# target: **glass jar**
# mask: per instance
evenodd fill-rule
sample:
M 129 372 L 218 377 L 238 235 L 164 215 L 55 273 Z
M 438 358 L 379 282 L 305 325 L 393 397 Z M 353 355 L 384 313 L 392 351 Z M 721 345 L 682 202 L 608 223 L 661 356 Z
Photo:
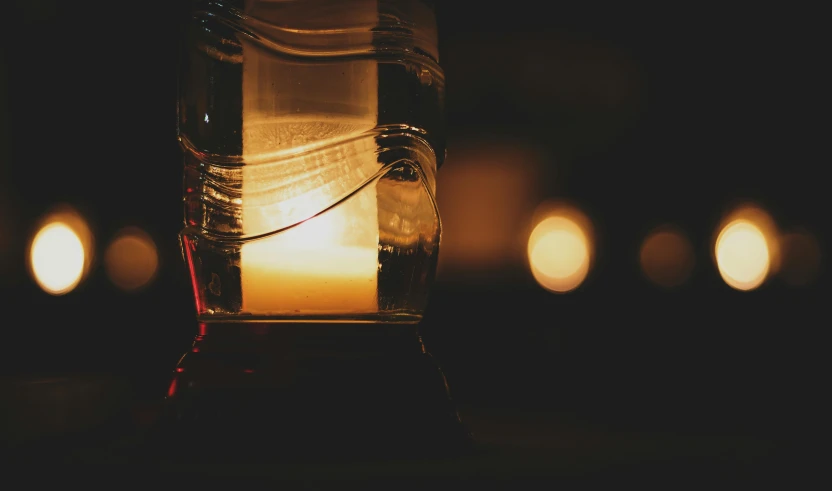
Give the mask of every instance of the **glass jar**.
M 443 74 L 438 64 L 435 15 L 427 5 L 415 0 L 196 1 L 188 19 L 180 79 L 178 138 L 185 153 L 183 254 L 192 282 L 200 330 L 189 352 L 179 361 L 168 390 L 166 418 L 177 444 L 160 446 L 186 455 L 252 457 L 265 447 L 286 457 L 332 451 L 353 456 L 359 447 L 377 451 L 376 456 L 411 451 L 447 452 L 466 448 L 470 440 L 450 399 L 444 374 L 424 346 L 418 331 L 435 271 L 440 235 L 440 220 L 435 201 L 436 173 L 445 156 Z M 192 445 L 180 452 L 183 441 Z
M 310 0 L 288 1 L 243 0 L 235 2 L 197 1 L 188 26 L 180 83 L 178 138 L 185 153 L 184 201 L 186 226 L 180 235 L 183 254 L 190 271 L 198 317 L 201 322 L 249 320 L 279 322 L 327 320 L 385 322 L 418 322 L 424 310 L 436 263 L 441 225 L 434 199 L 437 169 L 446 154 L 443 122 L 444 78 L 438 63 L 435 19 L 431 9 L 418 1 L 360 0 L 343 2 Z

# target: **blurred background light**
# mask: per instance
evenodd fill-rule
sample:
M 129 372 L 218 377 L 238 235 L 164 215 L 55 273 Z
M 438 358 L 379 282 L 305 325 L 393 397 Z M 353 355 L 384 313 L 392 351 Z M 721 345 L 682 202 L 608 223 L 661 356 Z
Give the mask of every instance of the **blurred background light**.
M 119 288 L 125 291 L 136 291 L 148 285 L 155 277 L 158 267 L 158 255 L 156 246 L 152 238 L 144 231 L 135 227 L 127 227 L 120 230 L 108 245 L 104 255 L 104 265 L 106 273 L 111 282 Z
M 763 284 L 770 274 L 778 270 L 780 262 L 779 233 L 771 216 L 759 206 L 749 204 L 737 207 L 723 219 L 714 246 L 714 256 L 717 268 L 724 282 L 734 289 L 745 291 L 756 289 Z
M 536 281 L 545 289 L 553 292 L 562 293 L 572 291 L 583 283 L 591 267 L 593 252 L 593 247 L 588 218 L 574 207 L 560 207 L 552 208 L 544 206 L 547 211 L 541 215 L 528 238 L 527 252 L 530 270 Z
M 514 140 L 506 137 L 490 138 L 480 136 L 476 138 L 462 138 L 449 144 L 448 157 L 437 177 L 437 199 L 442 221 L 442 251 L 439 257 L 437 280 L 461 281 L 485 278 L 494 279 L 515 274 L 519 276 L 525 272 L 524 260 L 528 221 L 542 197 L 542 177 L 547 159 L 544 153 L 537 147 L 521 140 Z
M 52 222 L 40 229 L 32 241 L 31 250 L 31 267 L 36 281 L 41 288 L 48 293 L 55 295 L 65 294 L 72 290 L 81 280 L 83 274 L 85 258 L 84 248 L 78 235 L 66 224 L 59 222 Z
M 796 231 L 785 234 L 781 237 L 781 262 L 779 274 L 782 280 L 790 286 L 800 287 L 805 286 L 813 282 L 820 273 L 822 257 L 821 247 L 816 237 L 811 233 L 804 231 Z
M 765 236 L 757 226 L 748 221 L 740 219 L 728 224 L 720 234 L 716 246 L 716 253 L 717 263 L 721 277 L 730 286 L 739 290 L 751 290 L 757 288 L 765 280 L 770 268 L 770 253 Z
M 671 225 L 663 225 L 651 231 L 644 240 L 641 246 L 639 260 L 643 272 L 648 279 L 657 285 L 666 288 L 673 288 L 684 284 L 689 278 L 693 270 L 695 262 L 695 256 L 694 249 L 689 238 L 678 227 Z
M 45 292 L 54 295 L 63 295 L 75 289 L 85 278 L 90 268 L 94 254 L 93 236 L 84 218 L 75 209 L 62 205 L 42 218 L 30 243 L 27 265 L 34 280 Z

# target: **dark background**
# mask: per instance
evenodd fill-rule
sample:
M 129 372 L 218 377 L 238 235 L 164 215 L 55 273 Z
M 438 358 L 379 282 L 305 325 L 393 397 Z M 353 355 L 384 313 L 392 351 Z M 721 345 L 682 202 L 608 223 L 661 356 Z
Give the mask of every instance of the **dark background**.
M 822 403 L 828 384 L 829 273 L 825 268 L 811 286 L 796 289 L 774 280 L 751 292 L 737 292 L 724 284 L 709 257 L 713 231 L 721 215 L 740 199 L 761 202 L 780 224 L 814 230 L 825 253 L 829 242 L 826 168 L 829 102 L 826 36 L 819 13 L 784 4 L 769 9 L 753 6 L 561 2 L 515 1 L 498 4 L 450 2 L 437 5 L 441 62 L 447 77 L 448 160 L 438 176 L 442 195 L 442 171 L 454 165 L 455 142 L 509 136 L 543 146 L 552 157 L 544 194 L 578 202 L 596 226 L 598 259 L 587 281 L 576 291 L 558 296 L 539 288 L 528 273 L 492 281 L 438 280 L 423 327 L 425 342 L 444 365 L 454 394 L 461 404 L 541 410 L 608 429 L 686 434 L 752 435 L 778 442 L 782 451 L 807 449 L 826 434 L 828 407 Z M 5 375 L 105 372 L 123 375 L 142 398 L 162 397 L 170 371 L 196 331 L 193 303 L 176 237 L 182 226 L 181 154 L 175 136 L 177 9 L 173 2 L 71 2 L 17 0 L 4 8 L 0 45 L 0 302 L 0 368 Z M 53 297 L 42 292 L 25 271 L 25 251 L 37 219 L 58 202 L 74 205 L 88 220 L 100 245 L 124 225 L 139 225 L 156 240 L 161 270 L 150 288 L 131 295 L 113 288 L 97 263 L 84 283 L 68 295 Z M 698 258 L 692 279 L 680 289 L 663 291 L 644 280 L 636 260 L 639 243 L 650 228 L 668 220 L 681 224 L 692 237 Z

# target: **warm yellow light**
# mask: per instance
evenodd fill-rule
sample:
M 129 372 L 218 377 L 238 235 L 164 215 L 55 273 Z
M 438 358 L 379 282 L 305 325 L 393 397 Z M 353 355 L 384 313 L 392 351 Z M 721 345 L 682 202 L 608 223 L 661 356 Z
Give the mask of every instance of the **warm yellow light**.
M 590 268 L 591 245 L 584 228 L 574 219 L 564 214 L 547 216 L 535 226 L 529 238 L 527 250 L 531 272 L 538 283 L 547 290 L 555 292 L 568 292 L 578 287 L 584 280 Z
M 695 260 L 693 247 L 686 235 L 673 227 L 665 226 L 652 231 L 645 239 L 641 247 L 639 258 L 642 270 L 647 278 L 659 286 L 670 288 L 682 285 L 689 277 L 692 272 Z
M 717 265 L 721 276 L 728 285 L 739 290 L 752 290 L 761 285 L 768 275 L 771 264 L 771 254 L 766 236 L 757 225 L 745 219 L 738 219 L 731 222 L 723 228 L 717 239 L 715 250 Z
M 104 264 L 106 273 L 110 280 L 118 287 L 126 291 L 132 291 L 140 289 L 150 283 L 156 274 L 158 266 L 158 258 L 156 246 L 152 238 L 140 229 L 129 227 L 119 232 L 108 246 L 104 256 Z
M 370 185 L 359 193 L 326 212 L 278 234 L 244 244 L 241 251 L 242 308 L 247 312 L 256 315 L 274 315 L 356 313 L 374 312 L 378 310 L 377 288 L 378 264 L 378 221 L 375 201 L 376 185 Z
M 53 295 L 60 295 L 68 293 L 78 285 L 84 275 L 86 254 L 81 238 L 69 225 L 61 222 L 50 222 L 39 230 L 32 241 L 30 251 L 30 265 L 33 276 L 38 285 L 46 292 Z
M 343 64 L 303 64 L 273 56 L 259 45 L 243 42 L 245 65 L 242 77 L 242 150 L 246 165 L 242 167 L 241 198 L 241 223 L 244 235 L 263 237 L 243 243 L 240 252 L 241 311 L 256 316 L 302 316 L 374 313 L 378 311 L 379 237 L 379 214 L 377 182 L 369 179 L 380 170 L 375 139 L 363 138 L 378 125 L 378 65 L 375 60 L 351 61 L 347 70 Z M 377 8 L 355 10 L 369 22 L 377 16 Z M 223 287 L 218 278 L 208 287 L 219 297 Z M 337 77 L 344 90 L 333 91 L 332 77 Z M 318 147 L 318 152 L 310 153 L 303 151 Z

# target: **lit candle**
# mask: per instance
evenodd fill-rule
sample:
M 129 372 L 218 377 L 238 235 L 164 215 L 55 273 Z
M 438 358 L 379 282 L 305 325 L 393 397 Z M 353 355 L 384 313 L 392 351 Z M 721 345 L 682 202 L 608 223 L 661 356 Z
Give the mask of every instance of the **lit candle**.
M 243 84 L 243 155 L 246 162 L 242 174 L 242 222 L 245 235 L 252 236 L 275 233 L 243 244 L 240 255 L 243 312 L 260 316 L 293 316 L 377 312 L 378 238 L 378 208 L 374 182 L 362 187 L 379 169 L 374 138 L 365 134 L 376 126 L 378 119 L 378 74 L 376 61 L 319 64 L 291 61 L 275 56 L 259 45 L 244 43 Z M 328 99 L 340 103 L 327 108 Z
M 377 311 L 378 232 L 367 237 L 365 245 L 344 245 L 342 240 L 349 234 L 341 227 L 346 221 L 346 214 L 353 212 L 365 213 L 374 210 L 362 209 L 360 201 L 349 201 L 298 226 L 264 239 L 246 243 L 241 252 L 242 307 L 244 311 L 257 315 L 284 314 L 368 313 Z M 368 222 L 377 221 L 377 216 L 365 216 Z

